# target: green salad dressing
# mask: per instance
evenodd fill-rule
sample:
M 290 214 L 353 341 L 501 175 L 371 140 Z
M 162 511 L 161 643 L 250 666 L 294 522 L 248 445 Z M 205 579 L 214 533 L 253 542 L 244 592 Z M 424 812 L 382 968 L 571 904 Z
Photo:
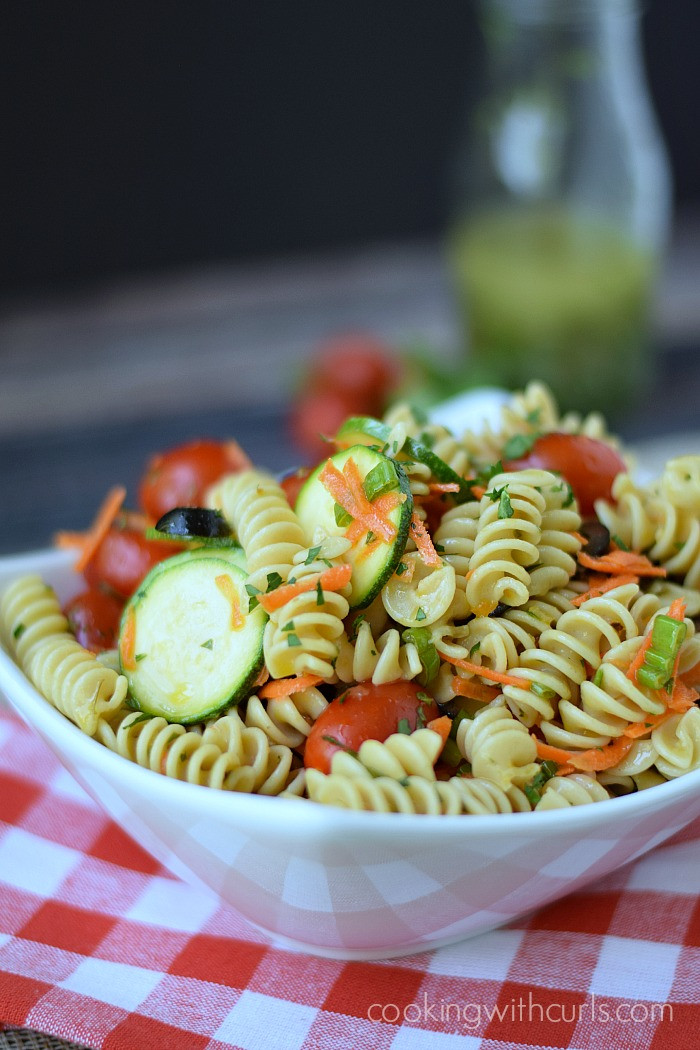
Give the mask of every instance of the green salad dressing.
M 562 208 L 550 207 L 537 209 L 482 212 L 455 225 L 450 234 L 449 251 L 459 304 L 469 341 L 469 355 L 480 377 L 519 389 L 534 377 L 552 386 L 562 409 L 619 411 L 641 394 L 649 373 L 649 318 L 655 266 L 652 255 L 609 227 L 576 218 Z

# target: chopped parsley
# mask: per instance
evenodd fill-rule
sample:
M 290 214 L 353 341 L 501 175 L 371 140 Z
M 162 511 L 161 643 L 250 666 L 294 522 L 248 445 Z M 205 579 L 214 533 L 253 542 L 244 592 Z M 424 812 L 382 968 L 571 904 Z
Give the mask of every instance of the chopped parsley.
M 321 545 L 318 545 L 309 549 L 304 564 L 309 566 L 317 558 L 320 553 L 321 549 Z
M 354 520 L 352 515 L 344 509 L 341 505 L 336 502 L 334 505 L 334 517 L 336 525 L 341 528 L 344 528 L 350 525 Z
M 26 628 L 25 624 L 20 623 L 13 629 L 13 637 L 15 640 L 19 639 L 24 632 L 25 632 Z
M 419 607 L 416 614 L 416 621 L 422 621 L 426 619 L 426 614 L 425 610 L 421 607 Z
M 543 761 L 538 772 L 530 782 L 523 787 L 523 791 L 530 803 L 534 808 L 541 799 L 542 795 L 542 790 L 547 781 L 556 775 L 558 766 L 557 763 L 550 761 Z
M 287 645 L 290 647 L 300 647 L 302 644 L 296 633 L 290 632 L 287 636 Z
M 134 655 L 135 662 L 139 662 L 146 658 L 147 654 L 145 653 L 138 653 Z M 211 639 L 209 643 L 210 644 L 204 643 L 204 647 L 212 648 L 212 644 Z
M 318 580 L 316 586 L 316 605 L 321 606 L 325 604 L 325 597 L 322 585 L 320 580 Z
M 147 713 L 141 713 L 125 726 L 128 730 L 138 724 L 150 719 L 152 716 Z
M 407 571 L 408 567 L 403 561 L 400 561 L 397 566 L 395 572 L 396 575 L 399 576 L 403 575 Z
M 410 735 L 412 731 L 411 730 L 410 724 L 407 718 L 403 718 L 398 721 L 397 728 L 398 733 L 406 735 Z
M 503 457 L 507 460 L 512 460 L 519 459 L 529 453 L 540 435 L 538 431 L 534 431 L 529 434 L 517 434 L 510 437 L 504 446 L 502 452 Z

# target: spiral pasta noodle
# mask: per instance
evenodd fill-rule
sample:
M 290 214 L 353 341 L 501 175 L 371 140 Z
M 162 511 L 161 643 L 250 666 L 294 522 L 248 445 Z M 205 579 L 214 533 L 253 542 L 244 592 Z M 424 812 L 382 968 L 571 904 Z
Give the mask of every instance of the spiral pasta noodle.
M 15 656 L 20 665 L 24 663 L 33 646 L 48 637 L 64 635 L 69 631 L 68 620 L 63 614 L 57 597 L 52 587 L 47 584 L 36 574 L 21 576 L 7 587 L 0 602 L 0 622 L 3 638 L 8 648 Z
M 260 470 L 247 470 L 226 477 L 210 490 L 208 497 L 210 505 L 220 510 L 231 524 L 245 552 L 250 585 L 265 592 L 269 574 L 278 574 L 283 582 L 288 579 L 296 556 L 308 546 L 305 535 L 281 488 L 271 476 Z
M 604 786 L 598 782 L 595 778 L 585 774 L 578 774 L 574 773 L 564 777 L 556 776 L 550 779 L 545 785 L 541 799 L 535 806 L 536 811 L 549 810 L 587 804 L 594 802 L 607 800 L 610 796 Z
M 700 456 L 677 456 L 651 485 L 638 485 L 618 455 L 610 499 L 595 501 L 596 522 L 584 523 L 570 482 L 553 469 L 513 469 L 543 434 L 580 435 L 616 446 L 600 416 L 561 415 L 547 387 L 534 382 L 512 397 L 490 428 L 458 435 L 399 404 L 381 420 L 356 417 L 342 425 L 326 463 L 311 473 L 293 511 L 282 484 L 255 466 L 224 476 L 210 488 L 205 501 L 224 516 L 246 555 L 218 533 L 219 517 L 203 515 L 213 535 L 186 538 L 172 573 L 156 566 L 135 593 L 122 618 L 119 648 L 92 655 L 79 643 L 54 591 L 35 574 L 14 580 L 0 598 L 0 630 L 4 646 L 46 699 L 83 731 L 129 762 L 186 783 L 227 791 L 275 795 L 361 811 L 462 816 L 566 809 L 652 788 L 700 767 L 700 633 Z M 576 483 L 587 515 L 591 502 Z
M 560 714 L 565 703 L 574 710 L 587 675 L 586 664 L 594 671 L 599 667 L 606 652 L 623 641 L 638 636 L 638 628 L 628 608 L 639 589 L 636 584 L 626 584 L 612 590 L 605 595 L 591 598 L 561 615 L 553 628 L 548 628 L 540 634 L 537 646 L 523 651 L 517 665 L 517 676 L 530 683 L 529 688 L 506 685 L 503 691 L 509 707 L 527 726 L 541 720 L 544 734 L 558 735 L 551 723 L 555 715 L 557 702 Z
M 536 762 L 537 750 L 535 742 L 524 725 L 518 721 L 499 698 L 471 719 L 463 719 L 457 728 L 456 742 L 460 752 L 470 763 L 474 777 L 483 777 L 493 782 L 506 791 L 513 785 L 521 787 L 537 775 L 539 768 Z
M 350 611 L 345 593 L 326 590 L 319 584 L 319 588 L 303 592 L 294 596 L 271 615 L 265 630 L 264 641 L 265 661 L 272 676 L 278 678 L 309 673 L 332 678 L 340 640 L 344 630 L 344 620 Z M 315 548 L 302 550 L 294 556 L 292 567 L 294 581 L 300 581 L 309 576 L 314 577 L 321 573 L 325 567 L 339 561 L 350 545 L 346 539 L 328 538 Z
M 390 777 L 348 776 L 335 773 L 325 774 L 311 768 L 306 774 L 308 798 L 320 803 L 355 810 L 437 815 L 456 815 L 463 814 L 480 815 L 529 811 L 531 807 L 521 790 L 513 789 L 508 794 L 489 780 L 454 777 L 447 781 L 429 781 L 417 776 L 408 776 L 401 782 Z
M 126 678 L 101 664 L 94 654 L 83 648 L 72 635 L 65 633 L 46 637 L 34 643 L 26 655 L 24 665 L 27 675 L 46 699 L 88 735 L 94 735 L 100 719 L 121 706 L 127 691 Z
M 345 634 L 340 638 L 338 655 L 335 665 L 335 672 L 340 682 L 371 682 L 376 685 L 402 680 L 412 680 L 422 673 L 423 667 L 415 644 L 402 642 L 398 628 L 389 628 L 375 638 L 369 623 L 365 619 L 359 623 L 354 643 Z

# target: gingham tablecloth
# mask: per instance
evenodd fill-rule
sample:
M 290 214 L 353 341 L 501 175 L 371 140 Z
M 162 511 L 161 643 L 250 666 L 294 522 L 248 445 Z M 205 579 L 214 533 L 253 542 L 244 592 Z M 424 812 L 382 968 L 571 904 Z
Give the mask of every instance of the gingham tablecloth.
M 611 1050 L 698 1050 L 700 1041 L 700 822 L 652 853 L 586 890 L 505 928 L 453 946 L 399 959 L 368 963 L 329 960 L 280 949 L 209 895 L 184 885 L 138 848 L 95 806 L 31 731 L 0 707 L 0 1024 L 39 1031 L 103 1050 L 216 1050 L 233 1047 L 248 1050 L 367 1050 L 518 1050 L 536 1047 Z

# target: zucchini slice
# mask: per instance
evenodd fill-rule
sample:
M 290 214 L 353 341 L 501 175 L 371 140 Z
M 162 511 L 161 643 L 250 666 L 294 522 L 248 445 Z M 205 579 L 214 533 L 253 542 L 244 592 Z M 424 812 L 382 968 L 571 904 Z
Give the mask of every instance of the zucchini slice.
M 163 716 L 167 721 L 189 724 L 209 718 L 248 695 L 263 666 L 263 634 L 267 616 L 259 606 L 249 613 L 245 570 L 217 552 L 201 550 L 183 553 L 161 563 L 150 572 L 125 607 L 121 625 L 119 650 L 121 669 L 128 679 L 131 698 L 143 713 Z
M 370 528 L 364 529 L 343 559 L 352 565 L 351 593 L 349 597 L 350 608 L 362 608 L 370 604 L 394 573 L 406 546 L 413 507 L 413 502 L 407 477 L 396 462 L 378 451 L 363 444 L 357 444 L 330 457 L 330 462 L 341 472 L 351 458 L 357 467 L 370 501 L 393 490 L 404 499 L 386 515 L 396 533 L 390 540 L 377 542 Z M 295 511 L 309 540 L 313 540 L 317 527 L 328 536 L 344 536 L 352 521 L 320 479 L 327 464 L 325 460 L 311 474 L 300 491 L 295 507 Z
M 472 490 L 473 482 L 466 479 L 457 473 L 441 458 L 436 455 L 428 446 L 410 436 L 406 441 L 403 449 L 398 456 L 399 464 L 401 456 L 416 460 L 428 466 L 438 482 L 459 485 L 459 491 L 454 494 L 455 501 L 459 504 L 475 499 Z M 358 443 L 373 446 L 379 444 L 382 448 L 390 438 L 391 428 L 380 420 L 366 416 L 358 416 L 347 419 L 341 426 L 336 435 L 336 439 L 346 445 Z

